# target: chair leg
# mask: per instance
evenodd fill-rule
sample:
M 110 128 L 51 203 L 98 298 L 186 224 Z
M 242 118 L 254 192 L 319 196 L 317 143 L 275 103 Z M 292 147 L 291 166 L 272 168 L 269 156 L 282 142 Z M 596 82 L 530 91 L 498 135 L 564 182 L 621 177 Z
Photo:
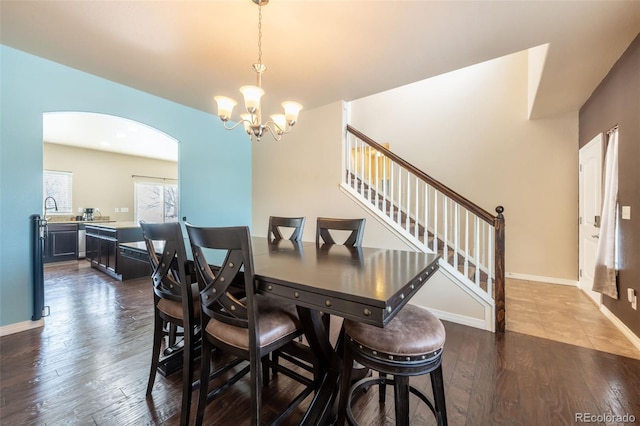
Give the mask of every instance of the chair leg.
M 276 351 L 272 352 L 271 357 L 273 364 L 274 365 L 278 365 L 279 361 L 279 353 L 277 349 Z M 272 376 L 275 378 L 276 377 L 278 373 L 277 369 L 274 368 L 272 372 Z M 265 384 L 269 382 L 266 379 Z
M 379 386 L 379 403 L 385 403 L 386 399 L 386 382 L 384 381 L 380 381 Z M 380 372 L 378 377 L 386 379 L 387 378 L 387 374 Z
M 409 376 L 400 376 L 396 375 L 394 378 L 395 383 L 394 396 L 395 408 L 396 426 L 409 426 Z
M 268 384 L 270 380 L 270 376 L 269 359 L 270 355 L 268 353 L 263 359 L 261 363 L 262 365 L 262 375 L 263 385 L 264 385 Z M 275 356 L 275 352 L 273 352 L 274 359 L 274 363 L 276 358 Z M 276 370 L 274 367 L 273 372 L 275 376 L 275 374 Z
M 343 370 L 341 376 L 339 399 L 338 417 L 337 426 L 341 426 L 345 424 L 347 407 L 350 402 L 348 397 L 351 384 L 351 378 L 353 362 L 353 358 L 350 347 L 347 342 L 344 342 L 342 350 L 343 356 Z
M 441 365 L 436 369 L 430 373 L 431 379 L 432 388 L 434 397 L 434 405 L 436 410 L 440 415 L 442 419 L 442 424 L 445 426 L 448 424 L 447 417 L 445 396 L 443 378 L 442 367 Z
M 193 370 L 194 370 L 193 365 L 193 335 L 192 337 L 193 330 L 186 330 L 185 328 L 184 335 L 183 362 L 183 375 L 182 398 L 181 421 L 181 426 L 188 426 L 190 414 L 192 392 Z
M 251 392 L 251 426 L 259 426 L 260 422 L 261 412 L 262 380 L 263 379 L 262 368 L 262 362 L 258 352 L 251 354 L 250 358 Z
M 164 325 L 164 321 L 158 316 L 154 307 L 154 329 L 153 338 L 152 359 L 148 383 L 146 394 L 146 396 L 150 396 L 152 392 L 159 363 L 161 344 L 164 334 L 163 329 Z
M 200 378 L 199 397 L 197 410 L 196 425 L 199 426 L 203 423 L 204 412 L 206 407 L 208 390 L 209 378 L 211 363 L 211 353 L 213 348 L 206 338 L 203 332 L 201 351 L 201 367 Z
M 168 334 L 168 342 L 167 347 L 171 347 L 175 345 L 176 344 L 177 326 L 177 325 L 171 323 L 167 325 L 169 329 Z

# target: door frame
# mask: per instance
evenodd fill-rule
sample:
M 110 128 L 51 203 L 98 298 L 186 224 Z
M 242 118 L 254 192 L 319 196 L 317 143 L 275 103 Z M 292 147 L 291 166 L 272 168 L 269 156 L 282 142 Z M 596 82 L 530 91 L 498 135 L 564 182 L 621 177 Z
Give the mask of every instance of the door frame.
M 584 191 L 589 190 L 585 185 L 583 178 L 584 174 L 582 168 L 587 153 L 592 154 L 592 150 L 598 150 L 599 162 L 599 169 L 596 173 L 600 175 L 600 184 L 598 188 L 590 188 L 596 192 L 592 195 L 596 198 L 596 203 L 600 206 L 597 210 L 601 212 L 603 171 L 605 147 L 605 140 L 604 133 L 599 133 L 579 150 L 579 242 L 578 246 L 579 256 L 579 269 L 578 286 L 599 308 L 602 304 L 602 294 L 592 291 L 591 288 L 593 284 L 593 273 L 587 273 L 587 268 L 591 269 L 591 266 L 585 264 L 588 260 L 583 246 L 584 238 L 597 245 L 597 236 L 599 232 L 599 228 L 594 226 L 595 219 L 590 219 L 585 216 L 583 209 L 583 198 Z M 598 232 L 591 230 L 590 223 Z M 595 251 L 594 253 L 592 261 L 595 261 Z

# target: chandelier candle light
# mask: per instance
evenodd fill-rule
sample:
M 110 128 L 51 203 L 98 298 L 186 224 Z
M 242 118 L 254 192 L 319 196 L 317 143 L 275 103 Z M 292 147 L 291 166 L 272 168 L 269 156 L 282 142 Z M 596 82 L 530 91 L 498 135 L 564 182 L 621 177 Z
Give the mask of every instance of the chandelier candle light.
M 222 122 L 225 129 L 232 130 L 242 123 L 247 134 L 259 141 L 267 129 L 275 140 L 280 140 L 282 135 L 288 133 L 295 124 L 303 105 L 290 101 L 283 102 L 284 114 L 272 114 L 269 121 L 262 124 L 260 99 L 264 94 L 262 87 L 262 74 L 266 71 L 266 67 L 262 62 L 262 46 L 261 42 L 262 36 L 262 6 L 268 4 L 268 0 L 251 0 L 258 5 L 259 10 L 258 29 L 258 63 L 252 65 L 257 75 L 257 86 L 243 86 L 239 89 L 244 98 L 246 113 L 240 115 L 241 120 L 231 127 L 226 124 L 231 118 L 232 112 L 237 103 L 234 99 L 223 96 L 215 96 L 214 99 L 217 103 L 218 115 Z

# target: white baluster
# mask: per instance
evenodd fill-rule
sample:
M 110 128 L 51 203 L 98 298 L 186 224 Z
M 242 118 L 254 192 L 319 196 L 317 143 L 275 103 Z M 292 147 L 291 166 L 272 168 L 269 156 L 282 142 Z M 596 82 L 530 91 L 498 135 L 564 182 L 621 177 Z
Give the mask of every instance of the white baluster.
M 414 200 L 415 208 L 415 212 L 414 216 L 415 220 L 414 231 L 414 236 L 417 240 L 418 239 L 419 235 L 419 204 L 420 206 L 419 199 L 419 192 L 420 180 L 416 177 L 414 177 L 415 181 L 415 202 Z
M 454 260 L 453 265 L 456 270 L 458 270 L 458 264 L 459 242 L 459 226 L 460 228 L 459 219 L 459 204 L 455 203 L 454 208 Z
M 465 242 L 464 246 L 465 250 L 464 265 L 464 274 L 465 278 L 469 278 L 469 258 L 470 254 L 469 239 L 469 211 L 465 209 Z
M 404 210 L 406 218 L 405 219 L 405 230 L 410 233 L 410 223 L 411 201 L 411 175 L 408 170 L 406 173 L 407 174 L 406 201 L 406 206 Z
M 429 190 L 430 187 L 425 181 L 424 207 L 424 235 L 423 239 L 424 239 L 423 243 L 425 247 L 428 247 L 428 232 L 429 226 L 428 228 L 429 222 L 429 195 L 430 191 Z
M 433 249 L 434 253 L 438 253 L 438 191 L 434 189 L 434 206 L 433 213 L 434 219 L 433 236 L 434 234 L 433 243 Z
M 475 235 L 474 251 L 475 261 L 475 282 L 479 287 L 480 279 L 480 270 L 479 257 L 480 235 L 480 218 L 474 215 L 475 217 L 475 223 L 474 227 Z
M 375 200 L 374 203 L 377 209 L 379 209 L 379 195 L 380 191 L 379 190 L 379 163 L 378 159 L 380 154 L 379 154 L 377 150 L 374 150 L 375 171 L 375 175 L 374 196 Z
M 448 250 L 448 243 L 449 239 L 448 237 L 449 231 L 448 208 L 449 200 L 447 196 L 443 196 L 443 233 L 442 231 L 443 239 L 443 256 L 446 262 L 449 263 Z
M 390 174 L 389 172 L 390 178 L 390 208 L 389 217 L 393 220 L 391 221 L 395 221 L 393 212 L 395 203 L 395 187 L 396 185 L 394 173 L 394 162 L 391 162 L 390 167 Z
M 387 160 L 386 156 L 383 156 L 383 206 L 382 211 L 385 216 L 387 213 L 387 194 L 388 190 L 387 171 Z
M 402 226 L 401 216 L 400 212 L 402 209 L 402 168 L 398 166 L 398 177 L 397 182 L 398 180 L 397 202 L 397 210 L 395 219 L 396 223 L 400 226 Z

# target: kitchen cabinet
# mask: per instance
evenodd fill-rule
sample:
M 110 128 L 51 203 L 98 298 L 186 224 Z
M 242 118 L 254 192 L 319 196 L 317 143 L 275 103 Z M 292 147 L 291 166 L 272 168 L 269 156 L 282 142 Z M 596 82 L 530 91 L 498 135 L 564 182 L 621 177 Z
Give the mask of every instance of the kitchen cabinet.
M 78 224 L 64 224 L 48 223 L 45 234 L 43 263 L 48 263 L 72 260 L 77 260 L 78 256 Z
M 124 243 L 119 245 L 119 267 L 124 279 L 138 278 L 145 276 L 150 276 L 151 272 L 151 267 L 148 254 L 146 248 L 146 244 L 143 242 L 134 242 L 130 243 Z
M 129 222 L 116 223 L 98 224 L 86 224 L 86 259 L 91 262 L 91 266 L 119 280 L 124 280 L 134 278 L 129 272 L 126 262 L 122 260 L 119 251 L 119 243 L 139 241 L 143 240 L 141 228 L 137 224 Z

